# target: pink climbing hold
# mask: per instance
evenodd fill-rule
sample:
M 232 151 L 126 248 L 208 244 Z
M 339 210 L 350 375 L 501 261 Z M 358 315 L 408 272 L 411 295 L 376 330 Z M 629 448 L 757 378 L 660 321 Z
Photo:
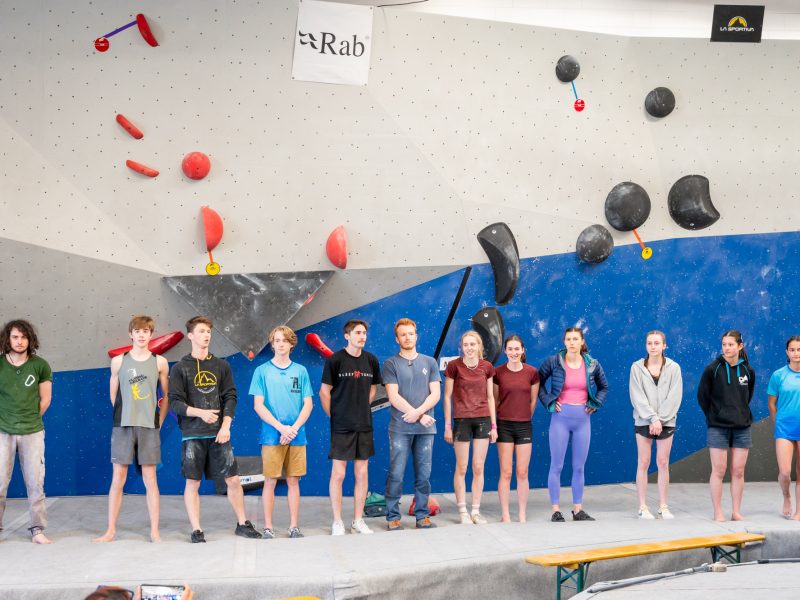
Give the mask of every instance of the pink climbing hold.
M 185 156 L 182 162 L 182 169 L 185 175 L 191 179 L 197 180 L 205 178 L 208 174 L 211 166 L 209 157 L 205 154 L 201 152 L 191 152 Z
M 326 248 L 326 253 L 329 260 L 337 267 L 341 269 L 345 269 L 347 265 L 347 237 L 344 227 L 340 225 L 333 230 L 327 239 Z

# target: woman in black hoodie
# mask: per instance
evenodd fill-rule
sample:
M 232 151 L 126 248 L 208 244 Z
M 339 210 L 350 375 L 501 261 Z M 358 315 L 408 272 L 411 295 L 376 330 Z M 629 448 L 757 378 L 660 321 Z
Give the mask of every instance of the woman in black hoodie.
M 728 450 L 731 454 L 731 485 L 732 507 L 731 521 L 744 520 L 740 512 L 744 486 L 744 472 L 749 450 L 752 445 L 751 426 L 753 419 L 749 406 L 755 386 L 755 374 L 749 364 L 740 331 L 730 330 L 722 335 L 722 354 L 705 369 L 701 377 L 697 395 L 699 404 L 705 415 L 708 428 L 707 439 L 712 467 L 709 483 L 715 521 L 726 521 L 721 504 L 723 478 L 727 469 Z

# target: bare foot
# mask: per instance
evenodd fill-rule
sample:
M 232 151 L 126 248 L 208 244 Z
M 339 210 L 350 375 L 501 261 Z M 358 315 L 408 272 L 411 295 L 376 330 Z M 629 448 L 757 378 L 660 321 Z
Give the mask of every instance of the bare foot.
M 790 496 L 784 496 L 783 501 L 782 515 L 787 519 L 791 517 L 792 513 L 792 504 Z
M 800 512 L 795 512 L 791 519 L 792 520 L 800 521 Z
M 519 522 L 522 523 L 526 523 L 526 515 L 519 515 Z
M 510 523 L 511 521 L 510 516 L 505 515 L 501 517 L 501 522 L 504 523 Z
M 31 538 L 32 543 L 42 545 L 53 544 L 54 542 L 48 538 L 41 531 Z
M 724 514 L 720 513 L 716 513 L 714 516 L 714 520 L 720 522 L 724 522 L 727 520 Z
M 150 537 L 152 543 L 160 543 L 161 541 L 160 533 L 157 531 L 153 532 L 151 532 Z
M 101 536 L 93 539 L 93 542 L 98 543 L 112 542 L 115 538 L 115 531 L 111 530 L 108 530 Z
M 739 513 L 732 513 L 731 518 L 732 521 L 742 521 L 746 520 L 744 516 Z

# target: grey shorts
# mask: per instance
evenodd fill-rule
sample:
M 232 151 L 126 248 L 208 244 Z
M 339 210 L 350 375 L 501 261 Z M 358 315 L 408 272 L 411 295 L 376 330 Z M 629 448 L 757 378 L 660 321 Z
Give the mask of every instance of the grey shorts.
M 112 428 L 111 445 L 111 460 L 112 464 L 128 465 L 133 464 L 136 457 L 138 465 L 156 465 L 161 463 L 160 429 L 135 426 L 116 426 Z
M 715 427 L 708 427 L 707 434 L 707 444 L 709 448 L 722 449 L 735 448 L 748 449 L 752 447 L 752 435 L 751 426 L 743 428 Z

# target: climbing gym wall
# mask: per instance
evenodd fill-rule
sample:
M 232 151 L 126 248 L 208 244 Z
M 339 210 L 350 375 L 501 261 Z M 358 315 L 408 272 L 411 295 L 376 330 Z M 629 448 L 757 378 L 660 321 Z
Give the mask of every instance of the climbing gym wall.
M 253 368 L 269 356 L 269 349 L 247 346 L 225 327 L 242 330 L 284 315 L 301 334 L 316 333 L 332 348 L 342 345 L 341 326 L 349 316 L 367 317 L 371 325 L 368 346 L 382 361 L 396 351 L 391 326 L 402 315 L 420 323 L 420 350 L 433 354 L 442 337 L 441 357 L 456 355 L 458 337 L 476 314 L 495 306 L 507 332 L 523 335 L 533 364 L 558 349 L 564 326 L 581 323 L 612 384 L 608 404 L 594 421 L 595 448 L 586 470 L 592 484 L 633 479 L 635 456 L 627 384 L 629 364 L 643 353 L 644 331 L 657 328 L 667 331 L 670 354 L 684 366 L 685 396 L 673 458 L 688 460 L 704 446 L 702 417 L 693 398 L 700 371 L 714 356 L 723 329 L 742 329 L 757 372 L 756 417 L 766 417 L 765 384 L 770 372 L 783 364 L 782 343 L 795 329 L 791 301 L 796 289 L 799 128 L 795 103 L 800 67 L 797 41 L 765 41 L 759 45 L 713 44 L 705 40 L 630 38 L 442 16 L 388 7 L 375 9 L 371 69 L 368 86 L 341 86 L 291 80 L 297 1 L 193 3 L 192 8 L 153 2 L 104 6 L 84 0 L 64 5 L 10 0 L 0 5 L 2 73 L 0 77 L 0 249 L 4 318 L 27 317 L 39 327 L 43 354 L 56 370 L 53 406 L 45 419 L 48 436 L 48 494 L 94 494 L 107 492 L 110 411 L 107 399 L 108 350 L 126 345 L 126 323 L 133 313 L 153 314 L 160 334 L 181 330 L 184 321 L 217 294 L 213 353 L 230 356 L 241 397 L 232 437 L 238 456 L 256 456 L 258 421 L 246 394 Z M 505 304 L 497 302 L 493 272 L 476 234 L 494 223 L 506 223 L 521 257 L 517 288 Z M 720 217 L 705 229 L 685 229 L 669 214 L 670 189 L 687 174 L 708 178 L 708 199 Z M 607 220 L 606 201 L 611 190 L 625 181 L 637 184 L 649 197 L 650 213 L 634 230 L 619 231 Z M 318 404 L 311 418 L 307 494 L 326 494 L 328 421 Z M 179 432 L 170 418 L 163 434 L 165 461 L 159 474 L 163 491 L 176 494 L 182 487 L 178 461 Z M 574 252 L 581 232 L 594 224 L 608 232 L 598 265 L 579 261 Z M 304 289 L 271 308 L 273 290 L 310 272 L 326 272 L 316 294 Z M 544 485 L 547 456 L 545 414 L 538 412 L 531 484 Z M 375 413 L 377 452 L 370 471 L 377 488 L 385 475 L 387 410 Z M 449 491 L 453 453 L 438 439 L 433 480 L 436 491 Z M 645 97 L 662 86 L 674 94 L 674 110 L 660 118 L 646 111 Z M 339 225 L 347 232 L 346 269 L 331 263 L 325 241 Z M 294 358 L 307 366 L 317 389 L 323 358 L 301 340 Z M 219 215 L 223 234 L 210 240 L 200 211 L 205 205 Z M 555 63 L 568 54 L 580 67 L 577 78 L 561 81 Z M 243 289 L 253 290 L 265 303 L 234 309 Z M 196 152 L 208 157 L 208 173 L 197 180 L 198 156 L 183 169 L 185 157 Z M 686 468 L 687 479 L 703 480 L 707 475 L 700 463 Z M 100 52 L 94 40 L 127 25 Z M 488 460 L 487 485 L 496 486 L 496 460 Z M 116 120 L 119 114 L 143 134 L 139 140 Z M 166 353 L 171 361 L 188 351 L 185 341 Z M 153 47 L 135 19 L 145 14 Z M 219 276 L 205 275 L 210 262 L 220 265 Z M 142 491 L 141 482 L 133 479 L 126 490 Z M 620 447 L 607 453 L 608 438 Z M 16 478 L 11 492 L 24 491 Z

